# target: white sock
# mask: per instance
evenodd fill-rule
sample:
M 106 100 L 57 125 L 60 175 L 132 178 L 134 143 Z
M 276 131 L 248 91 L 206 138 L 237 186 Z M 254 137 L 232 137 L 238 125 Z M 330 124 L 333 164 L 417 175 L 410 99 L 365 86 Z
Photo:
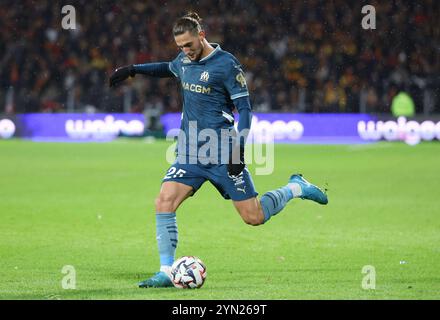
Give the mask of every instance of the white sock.
M 291 190 L 294 198 L 302 195 L 302 191 L 301 186 L 297 183 L 290 183 L 287 185 Z
M 163 272 L 164 272 L 168 275 L 170 275 L 171 271 L 171 266 L 164 265 L 160 267 L 160 271 Z

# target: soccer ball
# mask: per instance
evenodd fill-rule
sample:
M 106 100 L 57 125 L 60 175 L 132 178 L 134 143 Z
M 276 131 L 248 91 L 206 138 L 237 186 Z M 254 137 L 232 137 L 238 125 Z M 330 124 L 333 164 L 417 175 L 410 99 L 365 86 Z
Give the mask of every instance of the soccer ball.
M 173 264 L 171 268 L 171 279 L 175 287 L 183 289 L 186 288 L 190 289 L 199 288 L 204 284 L 207 275 L 206 268 L 205 264 L 197 257 L 193 256 L 185 256 L 176 260 Z

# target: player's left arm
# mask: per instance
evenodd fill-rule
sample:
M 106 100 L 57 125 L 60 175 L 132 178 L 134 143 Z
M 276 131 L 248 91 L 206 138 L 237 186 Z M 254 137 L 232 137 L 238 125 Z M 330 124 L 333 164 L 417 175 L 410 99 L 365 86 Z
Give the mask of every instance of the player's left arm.
M 250 101 L 249 96 L 244 96 L 233 100 L 234 105 L 238 111 L 239 117 L 239 122 L 237 127 L 238 135 L 237 144 L 240 149 L 244 149 L 247 138 L 250 130 L 252 118 L 252 110 Z
M 228 171 L 230 175 L 237 175 L 241 173 L 245 167 L 244 158 L 244 152 L 246 140 L 250 129 L 252 116 L 251 113 L 252 108 L 250 103 L 249 94 L 245 78 L 244 73 L 237 61 L 233 61 L 228 69 L 227 77 L 225 83 L 226 88 L 234 105 L 239 113 L 239 123 L 237 127 L 238 138 L 236 139 L 228 166 Z
M 239 174 L 244 170 L 245 166 L 244 156 L 245 144 L 250 130 L 252 117 L 251 110 L 251 106 L 249 96 L 245 96 L 233 100 L 234 105 L 239 113 L 239 122 L 237 128 L 238 133 L 238 137 L 233 148 L 230 160 L 228 166 L 228 170 L 229 174 L 235 176 Z

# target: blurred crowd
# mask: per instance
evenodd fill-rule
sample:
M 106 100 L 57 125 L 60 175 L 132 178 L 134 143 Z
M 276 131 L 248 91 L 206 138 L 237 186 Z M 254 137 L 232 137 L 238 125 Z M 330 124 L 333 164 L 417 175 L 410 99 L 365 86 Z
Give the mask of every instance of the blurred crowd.
M 240 60 L 245 71 L 253 107 L 255 111 L 300 112 L 370 112 L 389 113 L 392 98 L 400 91 L 407 91 L 414 100 L 417 112 L 440 112 L 440 78 L 440 6 L 437 0 L 416 1 L 403 0 L 385 1 L 304 0 L 298 1 L 245 1 L 241 0 L 201 1 L 176 0 L 163 2 L 142 0 L 124 1 L 69 1 L 76 13 L 76 29 L 64 30 L 61 25 L 63 1 L 1 0 L 0 8 L 0 113 L 85 111 L 90 112 L 148 112 L 155 114 L 182 110 L 179 86 L 175 79 L 154 79 L 138 75 L 115 89 L 108 89 L 108 76 L 116 67 L 129 64 L 172 60 L 178 53 L 171 31 L 174 20 L 190 10 L 196 11 L 202 18 L 208 41 L 220 44 L 223 49 L 231 52 Z M 361 10 L 365 4 L 373 5 L 376 11 L 376 29 L 366 30 L 362 28 L 361 22 L 365 15 Z

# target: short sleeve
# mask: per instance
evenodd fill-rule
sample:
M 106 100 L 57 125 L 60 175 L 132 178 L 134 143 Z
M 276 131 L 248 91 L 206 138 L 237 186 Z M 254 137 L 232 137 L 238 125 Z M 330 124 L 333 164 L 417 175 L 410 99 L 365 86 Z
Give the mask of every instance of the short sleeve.
M 233 100 L 242 97 L 249 96 L 249 94 L 246 82 L 245 76 L 240 64 L 235 60 L 231 60 L 227 65 L 225 76 L 225 82 L 224 82 L 226 89 L 230 95 L 230 99 Z

